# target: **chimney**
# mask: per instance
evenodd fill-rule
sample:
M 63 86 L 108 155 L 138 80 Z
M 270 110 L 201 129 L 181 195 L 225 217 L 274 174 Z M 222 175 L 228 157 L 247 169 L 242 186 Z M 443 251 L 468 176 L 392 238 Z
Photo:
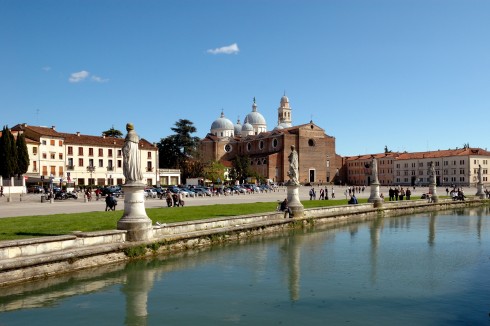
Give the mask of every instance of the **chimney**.
M 56 130 L 56 127 L 54 126 L 51 127 L 52 130 Z
M 77 136 L 80 136 L 80 132 L 78 130 L 76 133 Z

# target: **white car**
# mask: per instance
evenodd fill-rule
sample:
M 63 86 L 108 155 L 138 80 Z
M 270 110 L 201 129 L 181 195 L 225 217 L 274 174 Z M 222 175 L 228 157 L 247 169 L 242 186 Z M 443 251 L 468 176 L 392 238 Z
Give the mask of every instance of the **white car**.
M 145 189 L 145 198 L 157 198 L 158 194 L 157 193 L 154 189 Z

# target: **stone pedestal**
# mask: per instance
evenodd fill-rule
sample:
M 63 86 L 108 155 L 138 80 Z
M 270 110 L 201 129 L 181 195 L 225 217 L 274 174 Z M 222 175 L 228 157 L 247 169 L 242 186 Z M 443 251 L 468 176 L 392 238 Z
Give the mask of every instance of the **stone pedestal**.
M 291 184 L 287 184 L 287 193 L 288 205 L 292 212 L 294 218 L 295 217 L 303 217 L 304 213 L 304 207 L 301 203 L 299 199 L 299 189 L 300 185 Z
M 430 194 L 432 198 L 432 202 L 436 203 L 438 202 L 438 198 L 436 190 L 436 184 L 435 182 L 431 182 L 429 185 L 429 194 Z
M 382 206 L 383 200 L 380 196 L 380 183 L 378 182 L 372 182 L 370 188 L 371 186 L 371 191 L 369 199 L 368 197 L 368 202 L 374 204 L 374 207 L 378 207 Z
M 476 196 L 480 198 L 480 199 L 484 199 L 485 198 L 485 194 L 483 190 L 483 183 L 479 182 L 477 184 L 477 191 Z
M 126 241 L 142 241 L 151 239 L 152 235 L 152 222 L 147 215 L 145 209 L 145 205 L 144 190 L 146 185 L 142 183 L 128 183 L 122 186 L 124 193 L 124 214 L 117 224 L 117 230 L 126 230 L 127 234 Z

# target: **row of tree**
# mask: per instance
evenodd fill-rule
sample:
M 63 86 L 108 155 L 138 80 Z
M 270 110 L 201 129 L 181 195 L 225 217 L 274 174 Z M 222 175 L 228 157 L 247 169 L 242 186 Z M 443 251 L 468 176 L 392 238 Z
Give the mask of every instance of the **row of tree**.
M 0 175 L 5 179 L 13 177 L 17 175 L 20 178 L 22 174 L 26 173 L 29 165 L 29 156 L 24 134 L 19 133 L 16 139 L 15 138 L 8 127 L 4 126 L 2 130 L 2 134 L 0 138 Z

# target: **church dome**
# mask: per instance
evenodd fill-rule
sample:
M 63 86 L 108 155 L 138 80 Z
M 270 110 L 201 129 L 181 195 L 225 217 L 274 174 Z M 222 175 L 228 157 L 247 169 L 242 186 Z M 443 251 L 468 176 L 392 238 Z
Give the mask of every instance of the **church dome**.
M 216 119 L 212 124 L 211 127 L 211 131 L 214 130 L 234 130 L 234 126 L 232 122 L 229 119 L 225 118 L 224 114 L 222 111 L 220 118 Z
M 287 96 L 285 94 L 281 99 L 281 104 L 284 103 L 289 103 L 289 100 Z
M 280 125 L 278 125 L 273 129 L 276 130 L 280 130 L 285 128 Z
M 242 127 L 242 132 L 245 132 L 246 133 L 251 131 L 252 132 L 254 131 L 253 127 L 250 123 L 246 122 Z
M 238 119 L 236 124 L 234 126 L 234 132 L 235 136 L 239 136 L 241 133 L 242 128 L 242 124 L 240 123 L 240 119 Z
M 275 128 L 280 127 L 280 129 L 288 128 L 292 127 L 292 124 L 287 122 L 282 122 Z
M 266 131 L 266 121 L 264 117 L 257 110 L 257 105 L 254 98 L 253 104 L 252 107 L 252 112 L 251 112 L 245 117 L 245 121 L 252 125 L 254 130 L 255 134 Z

